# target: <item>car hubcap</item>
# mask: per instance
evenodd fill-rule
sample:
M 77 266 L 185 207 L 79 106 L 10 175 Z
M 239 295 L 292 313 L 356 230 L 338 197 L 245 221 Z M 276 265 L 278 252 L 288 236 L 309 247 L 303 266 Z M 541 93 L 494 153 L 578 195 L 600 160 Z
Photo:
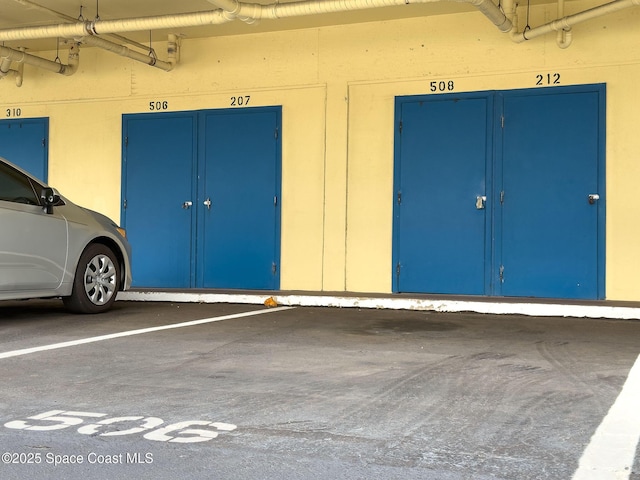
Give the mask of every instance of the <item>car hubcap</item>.
M 116 291 L 116 269 L 111 259 L 105 255 L 97 255 L 88 263 L 84 277 L 84 285 L 87 296 L 94 305 L 101 305 L 107 303 Z

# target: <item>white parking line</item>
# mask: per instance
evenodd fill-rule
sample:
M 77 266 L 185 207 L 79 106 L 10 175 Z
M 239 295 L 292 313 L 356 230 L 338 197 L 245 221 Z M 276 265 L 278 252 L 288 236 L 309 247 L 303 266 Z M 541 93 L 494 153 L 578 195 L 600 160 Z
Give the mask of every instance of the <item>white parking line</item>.
M 65 342 L 24 349 L 0 353 L 0 359 L 13 357 L 51 350 L 70 347 L 90 343 L 114 339 L 124 337 L 149 333 L 165 330 L 194 326 L 209 323 L 269 313 L 286 310 L 293 308 L 285 306 L 285 307 L 272 308 L 222 316 L 167 325 L 127 331 Z
M 631 473 L 640 436 L 640 355 L 631 370 L 621 392 L 591 439 L 580 460 L 579 467 L 573 476 L 573 480 L 623 480 L 628 479 Z

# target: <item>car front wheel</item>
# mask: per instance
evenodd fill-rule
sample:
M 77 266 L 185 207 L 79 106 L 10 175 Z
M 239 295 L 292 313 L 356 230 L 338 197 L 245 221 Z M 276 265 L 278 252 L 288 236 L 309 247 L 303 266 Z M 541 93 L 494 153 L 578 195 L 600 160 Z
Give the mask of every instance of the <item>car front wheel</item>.
M 120 266 L 115 255 L 110 248 L 101 244 L 92 244 L 81 255 L 76 271 L 71 296 L 63 298 L 65 306 L 71 311 L 77 313 L 100 313 L 110 309 L 115 300 L 120 287 Z

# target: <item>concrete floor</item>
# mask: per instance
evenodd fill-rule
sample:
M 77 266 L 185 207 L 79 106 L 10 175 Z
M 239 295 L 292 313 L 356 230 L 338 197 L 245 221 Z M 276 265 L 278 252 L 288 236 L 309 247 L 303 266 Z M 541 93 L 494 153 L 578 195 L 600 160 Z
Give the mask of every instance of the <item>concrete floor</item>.
M 587 319 L 346 308 L 310 308 L 267 309 L 259 305 L 117 302 L 112 312 L 97 316 L 68 315 L 57 301 L 0 302 L 0 446 L 2 479 L 470 479 L 571 479 L 579 469 L 579 463 L 613 404 L 618 404 L 623 386 L 633 380 L 630 372 L 640 353 L 640 321 Z M 598 450 L 585 478 L 624 478 L 640 480 L 640 457 L 635 442 L 640 434 L 633 426 L 605 465 Z M 626 410 L 626 426 L 635 425 L 637 412 Z M 632 389 L 626 387 L 628 402 L 640 405 Z M 624 461 L 624 451 L 630 451 L 631 461 Z

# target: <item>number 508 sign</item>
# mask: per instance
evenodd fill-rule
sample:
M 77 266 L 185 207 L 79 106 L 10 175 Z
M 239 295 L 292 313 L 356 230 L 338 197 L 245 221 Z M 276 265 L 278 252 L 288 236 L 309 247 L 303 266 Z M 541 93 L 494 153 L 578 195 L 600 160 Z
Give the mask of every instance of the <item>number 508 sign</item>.
M 227 423 L 203 421 L 184 421 L 164 426 L 164 421 L 158 417 L 129 416 L 106 418 L 107 414 L 100 413 L 58 410 L 54 410 L 28 417 L 28 421 L 16 420 L 5 423 L 6 428 L 31 431 L 46 431 L 59 430 L 80 425 L 88 419 L 93 421 L 85 425 L 80 426 L 77 430 L 79 434 L 106 436 L 119 436 L 144 433 L 143 437 L 148 440 L 181 443 L 192 443 L 209 441 L 217 437 L 220 432 L 229 432 L 235 430 L 237 426 Z M 119 423 L 129 428 L 122 430 L 114 429 L 114 425 Z

